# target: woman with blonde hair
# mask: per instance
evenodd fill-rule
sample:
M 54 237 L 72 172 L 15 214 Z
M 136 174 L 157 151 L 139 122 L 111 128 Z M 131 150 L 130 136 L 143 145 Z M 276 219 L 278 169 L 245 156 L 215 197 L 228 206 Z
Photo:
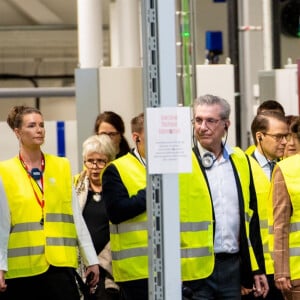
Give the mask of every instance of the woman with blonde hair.
M 85 167 L 83 171 L 75 177 L 75 187 L 84 219 L 91 235 L 95 250 L 98 256 L 100 268 L 100 279 L 94 294 L 86 299 L 111 300 L 119 299 L 119 287 L 113 280 L 111 262 L 111 255 L 109 239 L 109 222 L 106 211 L 104 201 L 102 201 L 102 186 L 100 180 L 100 176 L 104 167 L 115 158 L 116 152 L 115 146 L 109 136 L 105 135 L 92 135 L 83 142 L 82 151 L 82 155 Z M 81 263 L 79 271 L 83 277 L 83 266 Z
M 81 214 L 75 192 L 72 186 L 71 166 L 67 159 L 43 152 L 41 148 L 45 140 L 44 120 L 41 112 L 36 108 L 24 106 L 14 106 L 8 114 L 7 121 L 19 142 L 18 154 L 10 159 L 0 162 L 0 172 L 6 197 L 2 193 L 0 199 L 0 225 L 1 229 L 0 244 L 0 299 L 15 299 L 26 298 L 34 300 L 42 299 L 47 300 L 79 300 L 80 296 L 75 278 L 75 270 L 78 265 L 77 254 L 78 246 L 87 268 L 85 276 L 94 273 L 89 284 L 92 292 L 98 281 L 99 277 L 98 260 L 87 228 Z

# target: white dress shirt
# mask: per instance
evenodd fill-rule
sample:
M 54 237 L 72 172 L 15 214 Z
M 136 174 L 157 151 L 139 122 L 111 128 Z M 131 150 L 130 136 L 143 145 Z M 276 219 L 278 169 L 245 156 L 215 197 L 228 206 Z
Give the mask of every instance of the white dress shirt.
M 239 212 L 239 202 L 235 178 L 232 166 L 228 156 L 233 152 L 229 147 L 225 146 L 223 150 L 223 154 L 219 159 L 215 161 L 212 167 L 206 171 L 206 173 L 211 193 L 215 217 L 215 226 L 214 249 L 215 253 L 237 253 L 239 249 L 240 213 Z M 209 152 L 202 148 L 201 153 L 203 154 Z
M 271 179 L 272 173 L 269 162 L 268 161 L 264 155 L 260 153 L 257 149 L 255 149 L 254 154 L 254 156 L 257 161 L 261 167 L 268 178 Z

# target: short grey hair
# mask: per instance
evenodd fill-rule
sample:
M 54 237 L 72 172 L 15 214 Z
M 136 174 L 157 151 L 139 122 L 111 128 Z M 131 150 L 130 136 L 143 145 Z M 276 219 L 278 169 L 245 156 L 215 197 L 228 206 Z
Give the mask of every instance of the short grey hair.
M 224 99 L 220 97 L 214 95 L 208 94 L 206 94 L 195 99 L 193 105 L 193 111 L 195 115 L 196 108 L 200 105 L 219 105 L 221 108 L 221 113 L 220 118 L 223 119 L 229 119 L 230 114 L 231 110 L 229 103 Z
M 88 154 L 95 152 L 106 156 L 107 156 L 109 162 L 115 159 L 115 157 L 117 153 L 116 149 L 110 137 L 106 135 L 93 135 L 89 137 L 83 142 L 82 149 L 82 154 L 84 161 Z

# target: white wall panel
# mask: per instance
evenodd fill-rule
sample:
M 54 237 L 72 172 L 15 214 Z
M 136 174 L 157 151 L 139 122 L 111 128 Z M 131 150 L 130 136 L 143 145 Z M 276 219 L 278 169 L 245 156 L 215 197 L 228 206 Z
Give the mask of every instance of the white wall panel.
M 231 107 L 231 111 L 230 120 L 231 124 L 229 128 L 228 134 L 228 138 L 227 143 L 232 146 L 236 146 L 236 132 L 235 109 L 234 81 L 234 69 L 233 65 L 227 64 L 220 64 L 216 65 L 197 65 L 196 72 L 197 81 L 196 83 L 197 93 L 197 97 L 205 94 L 210 94 L 218 96 L 228 101 Z

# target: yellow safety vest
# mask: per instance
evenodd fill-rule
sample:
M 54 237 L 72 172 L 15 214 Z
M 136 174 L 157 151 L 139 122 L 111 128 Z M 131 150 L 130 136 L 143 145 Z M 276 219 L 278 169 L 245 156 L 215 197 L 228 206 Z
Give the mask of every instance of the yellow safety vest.
M 256 149 L 256 145 L 254 144 L 250 145 L 245 151 L 245 152 L 248 156 L 249 154 L 249 156 L 253 154 Z
M 145 212 L 133 218 L 118 224 L 110 224 L 110 239 L 112 255 L 113 276 L 116 282 L 128 281 L 148 278 L 148 238 L 147 213 Z M 130 198 L 140 190 L 146 188 L 146 168 L 131 154 L 129 153 L 113 161 L 112 163 L 117 169 L 124 185 L 127 189 Z
M 43 273 L 48 269 L 49 265 L 72 267 L 77 267 L 77 235 L 73 219 L 72 206 L 72 179 L 70 165 L 67 159 L 45 154 L 45 169 L 43 174 L 44 196 L 45 203 L 44 210 L 44 226 L 41 225 L 42 209 L 38 203 L 35 194 L 42 200 L 41 191 L 33 179 L 29 177 L 18 157 L 8 160 L 0 162 L 0 172 L 7 197 L 11 216 L 11 232 L 9 237 L 8 250 L 8 271 L 5 278 L 13 278 L 31 276 Z
M 180 218 L 180 225 L 181 231 L 180 235 L 181 251 L 181 266 L 182 280 L 187 281 L 199 279 L 208 277 L 212 272 L 214 268 L 213 213 L 212 203 L 208 187 L 204 176 L 201 170 L 195 154 L 192 152 L 192 172 L 179 175 Z M 252 270 L 257 270 L 258 266 L 249 239 L 249 223 L 253 212 L 249 207 L 250 198 L 249 197 L 249 166 L 246 157 L 242 150 L 238 148 L 234 148 L 234 152 L 231 156 L 238 172 L 241 183 L 242 191 L 244 200 L 246 229 L 251 262 L 252 266 Z
M 272 203 L 270 206 L 269 199 L 270 188 L 271 184 L 270 181 L 257 161 L 252 157 L 250 157 L 250 161 L 253 174 L 254 183 L 257 199 L 258 210 L 260 225 L 260 230 L 263 248 L 266 272 L 266 274 L 274 274 L 274 262 L 271 255 L 270 246 L 272 242 L 273 236 L 269 230 L 272 226 L 271 221 L 268 216 L 272 210 Z
M 293 211 L 290 220 L 289 247 L 289 258 L 290 272 L 291 280 L 300 279 L 300 175 L 300 154 L 296 154 L 292 156 L 284 159 L 277 164 L 280 168 L 282 172 L 289 195 L 291 200 Z

